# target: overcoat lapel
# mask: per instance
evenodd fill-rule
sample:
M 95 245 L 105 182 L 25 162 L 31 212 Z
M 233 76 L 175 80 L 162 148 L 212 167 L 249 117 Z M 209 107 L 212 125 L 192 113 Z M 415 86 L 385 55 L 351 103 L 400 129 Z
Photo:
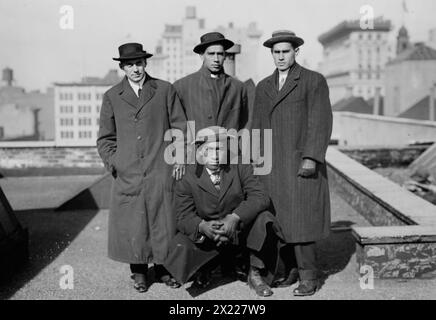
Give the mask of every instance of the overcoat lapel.
M 139 107 L 136 113 L 137 114 L 140 112 L 147 102 L 151 100 L 155 93 L 157 87 L 156 83 L 154 79 L 148 76 L 148 73 L 146 76 L 146 80 L 143 85 L 141 95 L 139 99 Z
M 208 76 L 206 72 L 207 72 L 203 67 L 198 71 L 200 80 L 199 83 L 200 88 L 200 92 L 204 92 L 206 94 L 202 95 L 202 98 L 207 101 L 203 101 L 204 105 L 208 107 L 209 109 L 209 114 L 212 114 L 214 118 L 214 123 L 217 123 L 217 116 L 216 109 L 214 109 L 212 105 L 213 101 L 212 97 L 214 93 L 206 78 Z
M 218 191 L 213 184 L 204 166 L 202 165 L 197 165 L 196 172 L 196 181 L 200 188 L 201 188 L 205 191 L 217 197 L 219 196 L 219 192 Z
M 289 93 L 293 91 L 296 86 L 298 85 L 298 81 L 300 77 L 301 68 L 299 64 L 295 63 L 294 67 L 288 75 L 285 83 L 283 87 L 279 92 L 278 90 L 278 94 L 276 97 L 273 101 L 272 108 L 270 112 L 273 112 L 275 108 Z
M 230 166 L 226 166 L 221 173 L 220 193 L 219 197 L 219 201 L 221 201 L 224 197 L 229 189 L 233 181 L 236 171 L 232 170 Z
M 278 94 L 278 89 L 275 84 L 275 79 L 277 76 L 278 71 L 276 69 L 273 74 L 269 77 L 268 78 L 266 82 L 267 85 L 265 89 L 265 94 L 272 100 L 270 101 L 275 101 Z
M 126 76 L 125 76 L 122 81 L 122 87 L 120 93 L 121 99 L 128 103 L 131 107 L 137 108 L 138 102 L 138 98 L 129 83 Z
M 228 75 L 227 74 L 223 74 L 224 78 L 224 86 L 223 90 L 220 91 L 221 94 L 217 111 L 216 119 L 217 117 L 218 119 L 223 105 L 225 101 L 226 96 L 231 84 L 231 82 Z

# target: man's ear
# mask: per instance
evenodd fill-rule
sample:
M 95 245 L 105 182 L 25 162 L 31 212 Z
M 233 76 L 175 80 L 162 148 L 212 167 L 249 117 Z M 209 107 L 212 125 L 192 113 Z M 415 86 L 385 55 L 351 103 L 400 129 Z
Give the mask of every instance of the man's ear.
M 295 55 L 298 55 L 299 53 L 300 48 L 299 47 L 295 49 Z

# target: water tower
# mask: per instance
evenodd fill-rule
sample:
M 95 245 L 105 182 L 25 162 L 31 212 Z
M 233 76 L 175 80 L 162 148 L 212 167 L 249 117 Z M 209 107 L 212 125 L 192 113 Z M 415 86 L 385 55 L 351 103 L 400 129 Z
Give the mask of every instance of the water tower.
M 13 77 L 13 70 L 10 68 L 7 67 L 3 69 L 2 74 L 2 80 L 5 82 L 6 86 L 11 87 L 14 80 Z

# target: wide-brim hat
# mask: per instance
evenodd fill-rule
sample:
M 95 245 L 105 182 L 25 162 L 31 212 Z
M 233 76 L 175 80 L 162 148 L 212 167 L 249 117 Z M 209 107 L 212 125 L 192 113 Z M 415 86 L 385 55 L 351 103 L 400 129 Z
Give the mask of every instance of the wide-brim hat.
M 227 139 L 235 139 L 238 137 L 229 132 L 226 128 L 218 126 L 211 126 L 202 129 L 197 132 L 196 136 L 195 141 L 192 142 L 196 144 L 196 145 L 200 145 L 205 143 L 208 142 L 214 142 L 227 141 Z
M 294 48 L 294 49 L 304 44 L 304 40 L 302 38 L 295 36 L 297 35 L 293 32 L 288 30 L 277 30 L 279 31 L 274 31 L 271 38 L 265 41 L 263 44 L 266 47 L 271 48 L 277 43 L 284 42 L 288 42 L 292 44 Z
M 134 59 L 145 58 L 149 58 L 153 56 L 153 54 L 147 53 L 147 52 L 143 50 L 143 46 L 141 44 L 137 43 L 128 43 L 121 45 L 118 49 L 119 53 L 119 57 L 117 58 L 113 58 L 113 60 L 117 61 L 121 61 Z
M 204 34 L 200 38 L 200 44 L 196 45 L 193 50 L 196 54 L 201 54 L 205 51 L 208 46 L 216 44 L 221 44 L 224 48 L 224 50 L 228 50 L 230 48 L 234 45 L 234 42 L 225 38 L 224 35 L 218 32 L 212 32 Z

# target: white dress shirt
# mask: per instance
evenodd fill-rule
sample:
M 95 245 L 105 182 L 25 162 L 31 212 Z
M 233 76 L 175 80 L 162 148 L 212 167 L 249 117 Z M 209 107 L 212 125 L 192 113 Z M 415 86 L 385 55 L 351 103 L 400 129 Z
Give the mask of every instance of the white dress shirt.
M 138 98 L 139 96 L 138 92 L 140 88 L 142 91 L 142 89 L 145 79 L 145 75 L 142 80 L 138 83 L 136 83 L 132 81 L 129 78 L 128 80 L 130 85 L 137 96 Z

